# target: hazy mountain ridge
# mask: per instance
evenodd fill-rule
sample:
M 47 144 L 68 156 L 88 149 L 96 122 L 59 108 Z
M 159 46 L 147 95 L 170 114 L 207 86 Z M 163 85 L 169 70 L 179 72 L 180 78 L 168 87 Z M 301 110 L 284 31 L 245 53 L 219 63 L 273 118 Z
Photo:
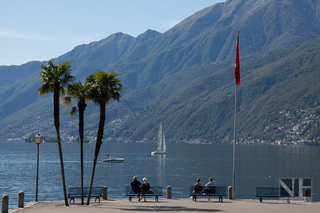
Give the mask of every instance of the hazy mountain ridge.
M 170 75 L 183 68 L 191 66 L 198 63 L 207 63 L 234 59 L 234 39 L 239 29 L 241 32 L 241 39 L 240 41 L 242 56 L 247 56 L 281 50 L 291 46 L 309 41 L 319 36 L 319 21 L 315 16 L 315 12 L 311 17 L 293 17 L 289 14 L 299 14 L 300 5 L 292 4 L 293 6 L 284 10 L 281 6 L 283 3 L 276 1 L 265 1 L 253 4 L 253 1 L 226 1 L 226 3 L 220 3 L 200 11 L 194 15 L 189 17 L 166 32 L 145 43 L 136 50 L 131 53 L 136 58 L 143 50 L 148 53 L 144 60 L 149 62 L 147 67 L 140 62 L 127 60 L 124 61 L 120 60 L 116 69 L 121 71 L 125 75 L 129 63 L 133 63 L 139 70 L 135 72 L 130 69 L 130 78 L 133 74 L 137 80 L 137 85 L 131 86 L 134 88 L 140 88 L 159 81 L 164 77 Z M 157 73 L 148 77 L 151 69 Z M 301 34 L 296 33 L 297 30 L 302 30 Z M 242 13 L 247 8 L 250 12 Z M 278 17 L 282 21 L 274 20 Z M 298 23 L 294 25 L 295 19 Z M 140 71 L 142 66 L 144 71 Z
M 35 61 L 31 62 L 29 62 L 20 66 L 14 66 L 16 65 L 8 66 L 0 66 L 0 71 L 1 75 L 0 82 L 0 90 L 5 89 L 4 87 L 10 86 L 11 85 L 17 82 L 22 80 L 22 81 L 26 78 L 35 73 L 35 70 L 39 70 L 41 69 L 40 66 L 41 62 Z
M 123 100 L 117 104 L 112 103 L 108 105 L 107 116 L 107 121 L 142 112 L 152 112 L 146 117 L 135 116 L 131 123 L 126 123 L 121 127 L 120 132 L 116 130 L 114 134 L 119 136 L 150 137 L 158 124 L 158 119 L 161 114 L 172 131 L 168 133 L 168 137 L 182 139 L 202 138 L 207 140 L 211 137 L 222 139 L 231 132 L 232 111 L 227 110 L 233 102 L 229 100 L 233 92 L 228 88 L 233 80 L 232 66 L 234 62 L 235 42 L 238 30 L 240 31 L 241 82 L 250 81 L 247 76 L 289 54 L 292 46 L 303 44 L 315 38 L 320 37 L 319 26 L 319 0 L 266 0 L 262 1 L 244 0 L 228 0 L 224 3 L 219 3 L 195 13 L 164 33 L 149 30 L 135 38 L 120 32 L 113 34 L 102 40 L 85 45 L 79 45 L 69 52 L 53 60 L 56 64 L 70 59 L 74 76 L 82 80 L 96 69 L 119 72 L 124 83 Z M 19 134 L 32 134 L 26 125 L 32 117 L 38 117 L 37 112 L 44 120 L 52 120 L 52 96 L 38 97 L 36 93 L 40 85 L 38 81 L 41 62 L 32 62 L 16 67 L 0 66 L 0 74 L 10 80 L 0 79 L 5 83 L 1 84 L 0 99 L 0 124 L 4 127 L 0 134 L 4 137 L 12 137 L 17 130 L 11 127 L 21 128 L 21 124 L 26 129 L 24 133 L 19 130 Z M 86 111 L 86 116 L 90 117 L 86 126 L 94 126 L 95 119 L 91 115 L 96 109 L 91 104 Z M 271 81 L 274 76 L 269 73 L 270 84 L 256 90 L 275 93 L 271 88 L 280 83 Z M 71 121 L 63 118 L 70 109 L 62 106 L 61 126 L 67 129 Z M 244 106 L 242 102 L 246 93 L 240 92 L 244 97 L 240 96 L 240 111 Z M 215 86 L 203 86 L 210 78 Z M 250 100 L 258 103 L 261 97 L 253 96 Z M 208 109 L 212 109 L 213 115 L 207 116 Z M 192 92 L 192 84 L 198 93 Z M 222 94 L 227 94 L 228 100 L 223 98 Z M 134 123 L 137 128 L 129 127 Z M 278 53 L 269 55 L 270 52 Z M 252 111 L 257 112 L 257 108 Z

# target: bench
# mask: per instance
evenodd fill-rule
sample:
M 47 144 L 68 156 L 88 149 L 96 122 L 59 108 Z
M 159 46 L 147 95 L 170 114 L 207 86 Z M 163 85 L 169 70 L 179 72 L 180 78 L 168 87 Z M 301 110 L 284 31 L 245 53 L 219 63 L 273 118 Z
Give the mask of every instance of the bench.
M 81 188 L 79 187 L 74 187 L 72 188 L 68 188 L 68 199 L 70 199 L 69 204 L 73 199 L 73 203 L 75 203 L 75 198 L 81 198 Z M 103 187 L 92 187 L 91 194 L 90 198 L 91 197 L 95 197 L 95 203 L 98 198 L 99 202 L 100 204 L 100 198 L 103 194 Z M 88 197 L 89 187 L 83 187 L 83 195 L 84 197 Z
M 208 201 L 210 201 L 210 197 L 213 196 L 218 196 L 219 198 L 219 202 L 223 202 L 223 196 L 226 196 L 227 194 L 227 188 L 226 186 L 222 186 L 208 187 L 204 186 L 203 188 L 204 189 L 199 192 L 194 192 L 194 186 L 190 186 L 190 196 L 192 196 L 193 201 L 196 201 L 197 197 L 200 196 L 208 196 Z
M 280 197 L 280 188 L 276 187 L 256 187 L 256 197 L 260 197 L 260 201 L 262 204 L 262 197 Z
M 155 197 L 155 201 L 158 202 L 158 197 L 163 195 L 162 192 L 163 187 L 161 186 L 150 186 L 150 189 L 154 192 L 152 193 L 142 193 L 142 192 L 141 190 L 140 196 L 153 196 Z M 134 190 L 131 190 L 131 186 L 127 186 L 125 190 L 125 196 L 129 196 L 129 201 L 132 202 L 132 197 L 137 196 L 137 193 L 134 192 Z

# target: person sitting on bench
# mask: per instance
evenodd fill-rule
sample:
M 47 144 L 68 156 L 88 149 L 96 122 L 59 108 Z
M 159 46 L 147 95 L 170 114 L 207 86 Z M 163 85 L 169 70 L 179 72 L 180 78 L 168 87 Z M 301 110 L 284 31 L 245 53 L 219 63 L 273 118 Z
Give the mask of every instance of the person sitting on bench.
M 131 190 L 133 190 L 133 192 L 137 194 L 138 200 L 139 201 L 140 201 L 140 197 L 141 189 L 142 184 L 139 182 L 137 177 L 135 176 L 134 175 L 133 180 L 131 183 L 131 188 L 129 193 L 131 193 Z
M 211 177 L 210 176 L 209 181 L 205 186 L 209 188 L 207 189 L 205 189 L 204 192 L 208 194 L 209 193 L 215 193 L 215 190 L 216 182 L 212 180 L 214 179 Z
M 142 194 L 144 197 L 144 202 L 146 202 L 145 194 L 148 193 L 149 193 L 150 189 L 150 185 L 147 180 L 147 178 L 143 178 L 143 182 L 144 182 L 142 185 Z
M 200 182 L 200 178 L 197 178 L 196 182 L 197 181 L 196 185 L 195 183 L 194 186 L 193 191 L 194 195 L 196 193 L 201 193 L 203 191 L 203 187 L 201 183 Z M 196 195 L 195 198 L 196 200 Z
M 203 189 L 203 187 L 201 183 L 200 182 L 200 178 L 197 178 L 196 182 L 197 181 L 196 185 L 195 183 L 194 185 L 194 189 L 195 193 L 200 193 Z

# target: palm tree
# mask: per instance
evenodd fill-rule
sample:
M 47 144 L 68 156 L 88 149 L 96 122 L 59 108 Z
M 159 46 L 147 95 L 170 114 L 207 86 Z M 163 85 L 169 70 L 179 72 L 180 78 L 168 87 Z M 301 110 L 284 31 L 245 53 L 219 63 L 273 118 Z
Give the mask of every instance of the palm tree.
M 100 106 L 100 117 L 98 130 L 97 135 L 92 172 L 90 184 L 88 195 L 87 204 L 88 206 L 90 203 L 90 199 L 95 170 L 97 160 L 102 142 L 104 131 L 104 126 L 106 118 L 105 113 L 106 107 L 106 103 L 113 99 L 114 100 L 119 101 L 121 96 L 119 92 L 122 91 L 122 80 L 117 78 L 120 74 L 112 72 L 107 73 L 101 70 L 97 70 L 96 72 L 90 75 L 87 79 L 87 81 L 91 86 L 88 93 L 91 100 L 96 104 Z
M 71 84 L 69 84 L 67 89 L 66 90 L 66 95 L 62 100 L 62 101 L 64 105 L 69 104 L 71 104 L 71 98 L 78 100 L 78 104 L 79 120 L 79 127 L 80 147 L 81 170 L 81 204 L 84 205 L 83 184 L 83 148 L 84 128 L 84 113 L 86 106 L 87 106 L 86 101 L 88 98 L 88 94 L 89 84 L 87 83 L 83 84 L 79 81 L 80 82 L 74 82 Z M 69 117 L 70 117 L 77 112 L 77 108 L 76 107 L 72 107 Z
M 64 193 L 65 205 L 68 206 L 68 202 L 66 190 L 63 159 L 62 153 L 60 136 L 59 129 L 60 125 L 59 118 L 59 100 L 60 94 L 64 94 L 64 89 L 69 83 L 73 81 L 74 77 L 70 75 L 71 70 L 71 66 L 69 60 L 60 65 L 58 64 L 53 64 L 49 59 L 48 66 L 41 65 L 42 70 L 40 73 L 40 77 L 39 81 L 43 82 L 43 83 L 38 90 L 38 94 L 41 96 L 53 92 L 54 112 L 54 123 L 57 135 L 59 153 L 61 170 L 63 189 Z

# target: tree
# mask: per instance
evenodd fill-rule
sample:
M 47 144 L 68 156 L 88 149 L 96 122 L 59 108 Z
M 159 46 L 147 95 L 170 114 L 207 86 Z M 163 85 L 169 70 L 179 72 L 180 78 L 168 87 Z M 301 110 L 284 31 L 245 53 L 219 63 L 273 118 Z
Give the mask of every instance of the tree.
M 104 132 L 104 126 L 106 118 L 105 115 L 106 105 L 111 99 L 118 101 L 120 100 L 120 91 L 122 91 L 122 80 L 117 78 L 120 74 L 112 72 L 107 73 L 101 70 L 97 70 L 96 72 L 90 75 L 87 79 L 87 81 L 91 86 L 88 92 L 90 99 L 96 104 L 100 106 L 100 117 L 95 149 L 93 166 L 92 171 L 91 178 L 88 195 L 87 204 L 88 206 L 90 203 L 90 199 L 93 182 L 95 170 L 96 165 L 101 145 Z
M 49 59 L 48 66 L 41 65 L 42 70 L 44 70 L 40 72 L 40 77 L 39 81 L 43 82 L 43 83 L 38 90 L 38 94 L 41 96 L 52 92 L 53 94 L 54 110 L 53 115 L 54 113 L 54 123 L 57 135 L 57 140 L 60 160 L 61 172 L 65 204 L 67 206 L 69 205 L 68 202 L 66 190 L 63 159 L 62 153 L 60 136 L 59 129 L 60 125 L 59 116 L 60 113 L 59 108 L 59 102 L 60 94 L 64 94 L 64 89 L 68 84 L 74 80 L 74 77 L 70 75 L 71 70 L 71 66 L 69 60 L 60 65 L 58 64 L 53 64 Z
M 74 82 L 71 84 L 69 84 L 67 89 L 66 90 L 66 95 L 67 96 L 63 97 L 62 101 L 64 105 L 69 104 L 71 104 L 71 99 L 73 98 L 77 100 L 78 101 L 79 123 L 79 127 L 80 147 L 80 151 L 81 171 L 81 204 L 84 205 L 83 183 L 83 150 L 84 130 L 84 113 L 86 106 L 87 106 L 86 101 L 88 98 L 88 94 L 89 84 L 87 83 L 83 84 L 79 81 L 80 82 Z M 69 117 L 70 117 L 77 112 L 77 108 L 76 107 L 72 107 Z

